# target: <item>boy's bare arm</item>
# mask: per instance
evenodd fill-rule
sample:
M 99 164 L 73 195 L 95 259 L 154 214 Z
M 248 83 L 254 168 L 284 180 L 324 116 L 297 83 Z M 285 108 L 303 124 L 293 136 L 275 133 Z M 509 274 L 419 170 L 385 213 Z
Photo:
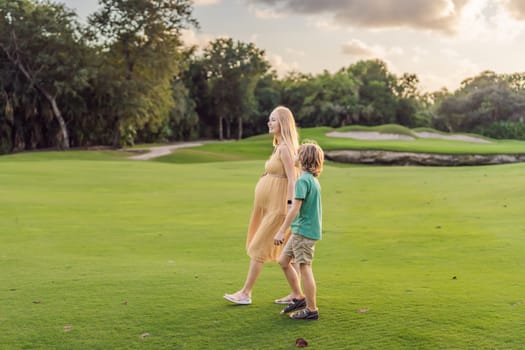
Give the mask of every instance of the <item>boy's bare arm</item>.
M 274 237 L 274 244 L 276 245 L 280 245 L 282 244 L 284 240 L 284 236 L 285 232 L 291 224 L 299 212 L 302 205 L 303 200 L 301 199 L 294 199 L 291 207 L 284 221 L 279 230 Z

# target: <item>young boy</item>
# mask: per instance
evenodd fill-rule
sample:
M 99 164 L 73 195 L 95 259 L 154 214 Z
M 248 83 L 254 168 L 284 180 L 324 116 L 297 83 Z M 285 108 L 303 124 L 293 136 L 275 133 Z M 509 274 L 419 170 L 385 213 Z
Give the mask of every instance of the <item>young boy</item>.
M 290 315 L 291 319 L 317 320 L 319 315 L 316 303 L 316 285 L 311 266 L 316 242 L 322 238 L 322 214 L 320 185 L 317 179 L 323 169 L 324 154 L 321 148 L 314 142 L 307 142 L 300 146 L 297 157 L 301 168 L 301 174 L 295 185 L 294 201 L 282 225 L 274 238 L 274 244 L 279 245 L 283 244 L 284 235 L 287 229 L 291 224 L 292 236 L 288 241 L 278 261 L 281 266 L 292 291 L 293 302 L 280 312 L 283 314 L 298 311 Z M 293 258 L 299 266 L 304 293 L 302 293 L 297 273 L 291 264 Z

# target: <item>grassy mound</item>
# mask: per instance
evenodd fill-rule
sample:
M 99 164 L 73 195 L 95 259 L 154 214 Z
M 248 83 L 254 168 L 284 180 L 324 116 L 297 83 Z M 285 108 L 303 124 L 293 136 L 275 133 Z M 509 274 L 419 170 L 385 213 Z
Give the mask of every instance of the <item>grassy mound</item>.
M 376 132 L 386 134 L 391 134 L 402 135 L 417 138 L 417 137 L 412 131 L 412 130 L 404 126 L 396 124 L 384 124 L 386 125 L 374 126 L 368 126 L 352 125 L 335 129 L 340 132 L 358 131 L 361 132 Z

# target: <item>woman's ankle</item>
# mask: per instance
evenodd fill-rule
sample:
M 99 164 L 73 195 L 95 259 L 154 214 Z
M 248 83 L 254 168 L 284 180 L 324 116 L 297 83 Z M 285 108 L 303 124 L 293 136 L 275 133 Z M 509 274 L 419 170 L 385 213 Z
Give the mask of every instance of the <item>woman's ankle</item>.
M 243 290 L 241 290 L 235 293 L 235 294 L 239 296 L 241 296 L 247 298 L 251 298 L 251 292 L 246 292 Z

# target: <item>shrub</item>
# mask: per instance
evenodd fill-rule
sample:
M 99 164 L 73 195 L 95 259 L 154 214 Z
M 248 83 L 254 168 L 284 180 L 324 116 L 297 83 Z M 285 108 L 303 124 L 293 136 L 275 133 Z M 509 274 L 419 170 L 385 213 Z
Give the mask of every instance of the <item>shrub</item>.
M 474 132 L 482 135 L 496 139 L 512 139 L 525 140 L 525 123 L 521 121 L 499 121 L 493 123 L 486 126 L 481 126 L 476 128 Z

